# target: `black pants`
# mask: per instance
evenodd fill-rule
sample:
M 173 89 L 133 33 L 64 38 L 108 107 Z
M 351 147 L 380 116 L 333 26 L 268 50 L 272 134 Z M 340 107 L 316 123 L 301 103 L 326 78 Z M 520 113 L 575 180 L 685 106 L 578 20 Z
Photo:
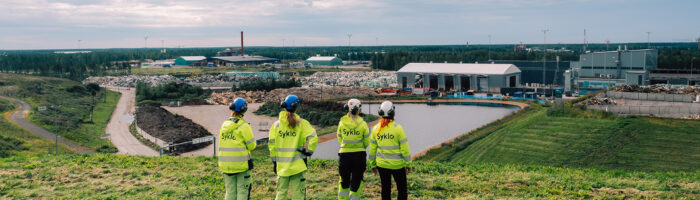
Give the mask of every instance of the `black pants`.
M 396 199 L 403 200 L 407 200 L 407 187 L 406 168 L 397 169 L 395 170 L 378 167 L 378 171 L 380 176 L 381 184 L 381 194 L 382 200 L 391 200 L 391 190 L 392 186 L 391 179 L 393 177 L 396 183 L 398 191 L 398 198 Z
M 357 192 L 363 179 L 363 175 L 366 170 L 366 154 L 365 150 L 360 152 L 339 153 L 339 172 L 341 179 L 341 187 L 346 188 L 350 187 L 350 191 Z

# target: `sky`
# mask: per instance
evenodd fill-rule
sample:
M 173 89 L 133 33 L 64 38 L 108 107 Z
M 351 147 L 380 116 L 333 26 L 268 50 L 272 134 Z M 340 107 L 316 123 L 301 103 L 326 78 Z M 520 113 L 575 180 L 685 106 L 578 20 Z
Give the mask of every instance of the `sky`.
M 700 11 L 700 1 L 696 0 L 447 0 L 249 0 L 62 0 L 0 0 L 0 49 L 60 49 L 168 47 L 223 47 L 240 45 L 240 31 L 245 31 L 245 46 L 337 46 L 408 45 L 483 44 L 489 44 L 489 35 L 493 44 L 544 43 L 545 37 L 543 30 L 547 30 L 546 43 L 583 43 L 586 28 L 588 43 L 603 43 L 608 39 L 611 43 L 646 42 L 648 37 L 653 42 L 690 42 L 700 37 Z

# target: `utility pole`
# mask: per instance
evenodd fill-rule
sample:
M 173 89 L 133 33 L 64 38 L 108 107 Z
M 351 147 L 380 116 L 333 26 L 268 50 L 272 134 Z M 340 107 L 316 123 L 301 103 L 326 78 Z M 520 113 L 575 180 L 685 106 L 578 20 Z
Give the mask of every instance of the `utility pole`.
M 693 65 L 695 58 L 696 57 L 692 57 L 691 61 L 690 70 L 691 68 L 690 72 L 689 85 L 690 83 L 690 82 L 693 78 Z
M 648 43 L 647 48 L 648 49 L 650 49 L 650 36 L 651 32 L 646 32 L 647 34 L 647 45 Z
M 285 45 L 285 40 L 287 40 L 283 38 L 282 41 L 282 46 L 284 49 Z
M 546 48 L 546 33 L 550 30 L 546 29 L 543 29 L 545 30 L 542 30 L 544 37 L 543 54 L 543 65 L 542 69 L 543 71 L 543 76 L 542 81 L 543 87 L 546 83 L 546 53 L 547 55 Z
M 584 35 L 583 52 L 581 53 L 586 53 L 587 45 L 587 40 L 586 42 L 587 38 L 587 31 L 588 30 L 584 29 Z
M 492 37 L 490 33 L 488 36 L 489 40 L 488 53 L 489 62 L 490 61 L 492 61 L 491 54 L 491 41 Z
M 347 34 L 348 40 L 348 46 L 351 46 L 351 40 L 352 34 Z
M 81 40 L 78 40 L 78 51 L 81 51 Z
M 147 35 L 145 36 L 144 37 L 145 44 L 144 49 L 147 49 L 147 42 L 148 36 Z

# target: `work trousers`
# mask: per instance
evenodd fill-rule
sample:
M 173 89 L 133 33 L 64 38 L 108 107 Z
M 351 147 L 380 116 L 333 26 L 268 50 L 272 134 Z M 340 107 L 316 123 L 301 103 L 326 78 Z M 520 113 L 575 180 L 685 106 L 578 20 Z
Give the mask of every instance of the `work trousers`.
M 406 200 L 408 195 L 407 194 L 407 187 L 406 168 L 397 169 L 395 170 L 378 167 L 378 171 L 380 176 L 381 184 L 381 194 L 382 200 L 391 200 L 391 192 L 392 184 L 391 180 L 393 176 L 396 183 L 398 191 L 398 200 Z
M 291 200 L 302 200 L 306 198 L 306 193 L 305 180 L 304 176 L 305 172 L 302 172 L 291 176 L 278 176 L 277 183 L 276 197 L 274 198 L 277 200 L 283 200 L 288 199 L 288 193 L 291 188 Z
M 246 200 L 250 198 L 251 184 L 251 170 L 246 171 L 234 174 L 224 174 L 224 179 L 226 191 L 225 198 L 227 200 Z
M 339 197 L 350 197 L 352 192 L 354 199 L 360 198 L 354 195 L 361 195 L 361 186 L 363 179 L 363 175 L 366 170 L 366 154 L 365 150 L 360 152 L 339 153 L 339 172 L 340 178 Z

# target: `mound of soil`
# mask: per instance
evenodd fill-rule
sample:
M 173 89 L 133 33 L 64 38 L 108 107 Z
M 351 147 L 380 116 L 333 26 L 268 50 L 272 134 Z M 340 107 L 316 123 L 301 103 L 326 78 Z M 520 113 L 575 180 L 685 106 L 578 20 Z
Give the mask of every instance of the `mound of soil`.
M 212 135 L 203 127 L 195 123 L 189 119 L 179 115 L 173 114 L 162 108 L 152 105 L 141 105 L 136 110 L 136 119 L 139 127 L 151 135 L 164 141 L 173 143 L 173 144 L 186 142 L 190 141 L 194 138 L 198 138 Z M 204 142 L 206 143 L 193 144 L 195 145 L 189 144 L 178 146 L 175 150 L 180 153 L 195 150 L 211 144 L 211 142 Z

